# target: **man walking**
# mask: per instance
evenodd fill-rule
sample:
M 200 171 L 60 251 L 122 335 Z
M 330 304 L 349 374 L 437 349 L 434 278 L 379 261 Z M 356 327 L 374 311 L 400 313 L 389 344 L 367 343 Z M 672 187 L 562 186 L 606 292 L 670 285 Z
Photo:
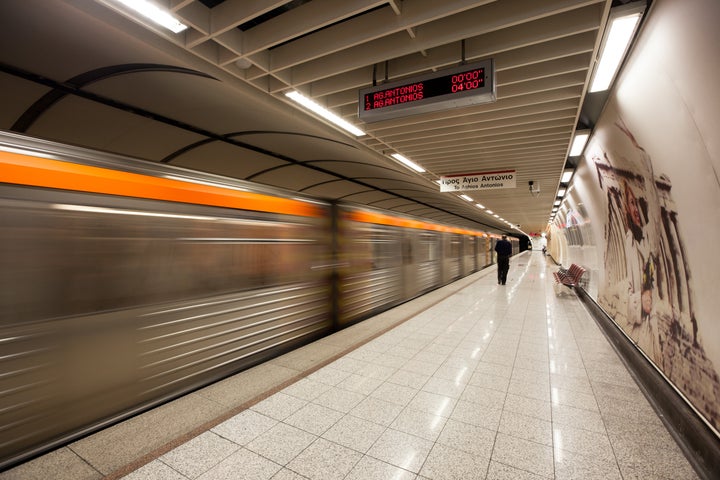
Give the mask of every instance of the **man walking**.
M 498 275 L 498 284 L 505 285 L 509 268 L 509 260 L 512 253 L 512 244 L 507 240 L 507 236 L 503 235 L 501 240 L 497 241 L 495 248 L 495 252 L 497 253 Z

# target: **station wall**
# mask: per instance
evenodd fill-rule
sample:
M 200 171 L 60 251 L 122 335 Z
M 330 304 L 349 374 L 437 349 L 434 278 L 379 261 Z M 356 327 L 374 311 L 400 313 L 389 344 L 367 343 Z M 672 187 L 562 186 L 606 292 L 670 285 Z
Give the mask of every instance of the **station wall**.
M 615 85 L 574 176 L 569 192 L 550 230 L 550 254 L 565 266 L 578 262 L 590 271 L 586 290 L 718 434 L 720 423 L 720 298 L 717 292 L 720 264 L 714 242 L 720 235 L 720 96 L 716 86 L 720 73 L 720 57 L 715 46 L 720 45 L 720 4 L 715 0 L 655 0 L 650 8 L 635 45 Z

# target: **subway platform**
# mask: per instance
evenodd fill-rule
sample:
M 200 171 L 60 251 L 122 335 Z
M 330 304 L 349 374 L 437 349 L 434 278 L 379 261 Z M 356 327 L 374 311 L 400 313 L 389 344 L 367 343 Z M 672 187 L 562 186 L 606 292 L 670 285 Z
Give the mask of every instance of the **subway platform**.
M 526 252 L 512 259 L 507 285 L 498 285 L 494 266 L 330 336 L 114 426 L 0 474 L 0 480 L 124 479 L 128 480 L 293 479 L 486 479 L 490 480 L 591 479 L 695 479 L 699 478 L 597 325 L 573 292 L 557 296 L 551 272 L 558 269 L 539 252 Z

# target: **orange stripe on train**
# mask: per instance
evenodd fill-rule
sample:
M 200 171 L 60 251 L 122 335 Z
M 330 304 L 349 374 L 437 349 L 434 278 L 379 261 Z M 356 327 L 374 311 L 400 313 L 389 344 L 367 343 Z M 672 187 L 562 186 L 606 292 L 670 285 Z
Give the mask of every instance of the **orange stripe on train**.
M 323 214 L 320 207 L 309 202 L 287 199 L 249 192 L 241 192 L 220 187 L 209 186 L 133 173 L 125 172 L 7 152 L 0 152 L 0 163 L 2 167 L 0 174 L 0 182 L 32 186 L 160 200 L 293 215 L 311 217 L 318 217 Z
M 370 223 L 433 231 L 448 232 L 467 235 L 482 236 L 488 236 L 485 233 L 471 230 L 445 226 L 421 221 L 392 216 L 373 212 L 361 211 L 353 211 L 346 214 L 349 220 L 365 223 Z

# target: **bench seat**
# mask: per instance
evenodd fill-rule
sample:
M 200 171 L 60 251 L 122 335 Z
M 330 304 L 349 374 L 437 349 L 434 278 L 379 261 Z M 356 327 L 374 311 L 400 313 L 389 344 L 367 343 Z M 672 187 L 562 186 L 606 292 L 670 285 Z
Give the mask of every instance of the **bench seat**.
M 573 263 L 567 270 L 561 268 L 558 272 L 553 272 L 553 276 L 556 283 L 568 286 L 577 286 L 582 276 L 586 270 L 582 267 Z

